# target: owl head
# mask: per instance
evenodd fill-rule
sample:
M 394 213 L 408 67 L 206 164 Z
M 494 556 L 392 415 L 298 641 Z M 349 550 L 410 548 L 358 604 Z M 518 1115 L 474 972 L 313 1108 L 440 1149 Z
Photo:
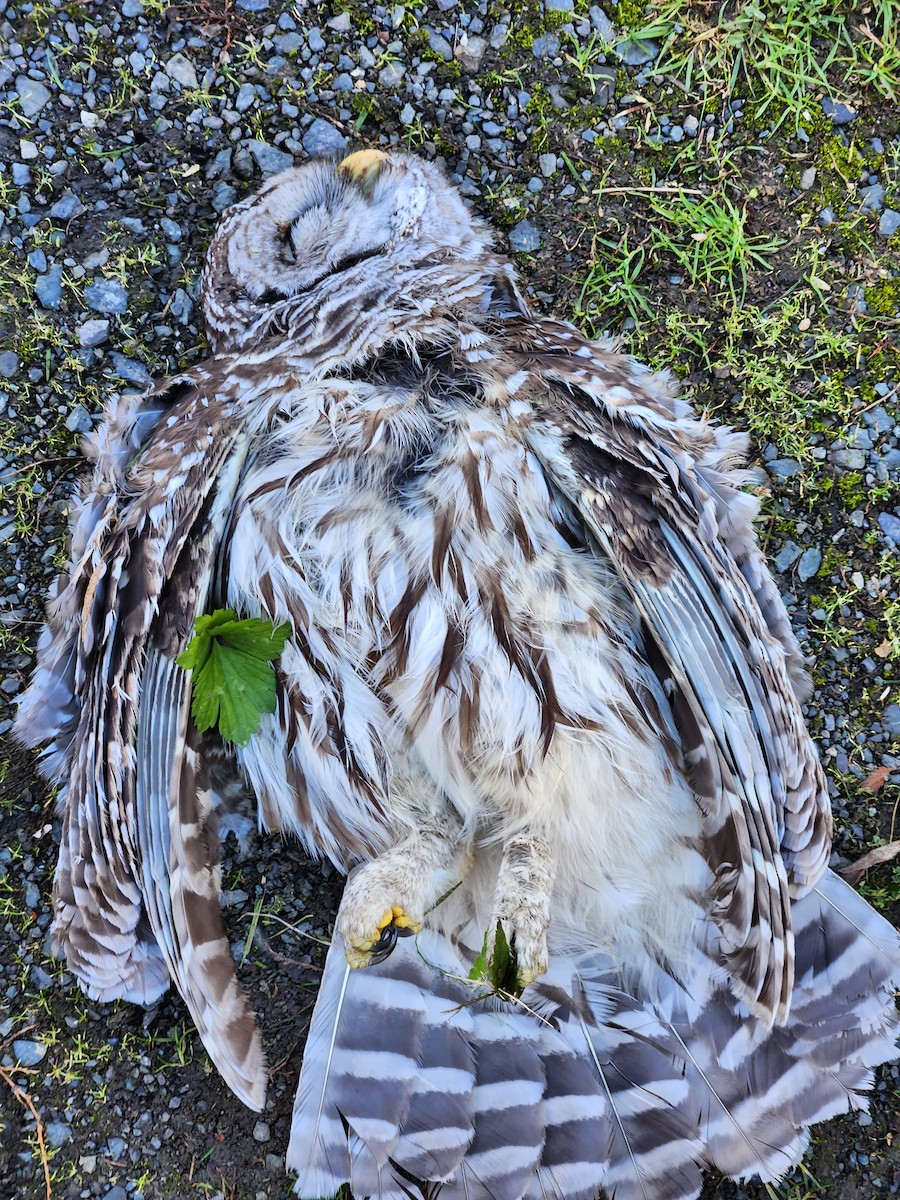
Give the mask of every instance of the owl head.
M 273 177 L 259 192 L 227 210 L 211 242 L 202 278 L 202 303 L 210 341 L 215 352 L 247 351 L 274 337 L 327 337 L 326 324 L 334 325 L 337 304 L 349 322 L 353 312 L 378 309 L 388 321 L 393 311 L 410 321 L 421 308 L 477 299 L 486 289 L 518 298 L 511 265 L 491 251 L 491 236 L 435 165 L 408 155 L 363 149 L 341 160 L 317 159 Z

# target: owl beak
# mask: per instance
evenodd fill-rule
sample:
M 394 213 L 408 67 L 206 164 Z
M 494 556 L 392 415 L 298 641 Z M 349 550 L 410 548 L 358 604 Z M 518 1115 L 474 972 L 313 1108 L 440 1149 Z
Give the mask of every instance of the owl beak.
M 385 153 L 376 149 L 365 149 L 351 154 L 341 161 L 337 169 L 339 174 L 357 184 L 366 194 L 370 194 L 381 170 L 388 157 Z

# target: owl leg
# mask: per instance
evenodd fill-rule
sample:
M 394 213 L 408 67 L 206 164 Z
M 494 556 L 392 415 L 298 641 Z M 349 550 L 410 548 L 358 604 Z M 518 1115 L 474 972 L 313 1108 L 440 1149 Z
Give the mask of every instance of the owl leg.
M 518 834 L 505 841 L 495 893 L 491 921 L 488 933 L 488 949 L 496 970 L 492 978 L 504 975 L 503 964 L 496 964 L 498 926 L 502 928 L 507 944 L 515 956 L 516 976 L 516 989 L 520 991 L 546 971 L 548 964 L 547 933 L 550 921 L 552 892 L 555 874 L 555 866 L 549 842 L 544 836 L 532 834 Z
M 386 958 L 395 945 L 397 937 L 415 934 L 421 929 L 426 913 L 453 881 L 453 874 L 462 858 L 459 846 L 459 824 L 450 813 L 430 816 L 391 848 L 357 870 L 348 878 L 335 927 L 343 943 L 350 967 L 363 967 Z

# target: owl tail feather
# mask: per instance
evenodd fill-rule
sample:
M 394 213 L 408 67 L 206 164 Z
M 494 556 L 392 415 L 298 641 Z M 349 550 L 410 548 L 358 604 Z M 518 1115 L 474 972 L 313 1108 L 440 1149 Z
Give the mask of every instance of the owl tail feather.
M 313 1019 L 295 1104 L 287 1166 L 299 1172 L 296 1193 L 305 1200 L 332 1194 L 347 1183 L 355 1195 L 397 1200 L 441 1195 L 442 1200 L 581 1200 L 602 1191 L 618 1200 L 687 1200 L 700 1195 L 705 1167 L 736 1177 L 778 1178 L 803 1157 L 810 1125 L 845 1111 L 865 1108 L 874 1066 L 897 1058 L 898 1019 L 892 993 L 900 984 L 900 939 L 897 932 L 836 876 L 827 872 L 815 890 L 794 904 L 798 972 L 788 1024 L 767 1028 L 736 1001 L 721 968 L 708 961 L 688 988 L 656 967 L 633 989 L 610 959 L 597 954 L 553 956 L 549 970 L 516 1001 L 502 1000 L 469 979 L 475 930 L 451 939 L 431 929 L 400 943 L 386 962 L 350 971 L 337 938 L 330 949 Z

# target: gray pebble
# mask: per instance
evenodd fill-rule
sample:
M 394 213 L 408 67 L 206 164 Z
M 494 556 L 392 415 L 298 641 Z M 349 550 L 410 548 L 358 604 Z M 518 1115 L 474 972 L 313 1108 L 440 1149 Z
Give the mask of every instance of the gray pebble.
M 123 0 L 121 12 L 125 17 L 136 17 L 141 15 L 144 9 L 143 0 Z
M 400 120 L 403 125 L 411 125 L 415 119 L 416 115 L 415 110 L 411 104 L 407 102 L 402 109 L 400 113 Z
M 122 1185 L 116 1184 L 105 1193 L 101 1200 L 128 1200 L 127 1193 Z M 124 1142 L 123 1144 L 123 1153 L 124 1151 Z M 115 1139 L 120 1141 L 122 1139 Z
M 900 212 L 887 208 L 882 213 L 879 224 L 879 231 L 882 236 L 889 237 L 896 233 L 900 230 Z
M 128 292 L 118 280 L 114 279 L 99 278 L 95 280 L 85 288 L 84 299 L 89 308 L 96 312 L 121 315 L 127 313 L 128 301 Z
M 23 891 L 23 896 L 26 908 L 32 910 L 36 910 L 40 905 L 40 891 L 38 885 L 34 882 L 30 880 L 25 883 Z
M 260 1121 L 255 1124 L 253 1131 L 253 1138 L 258 1142 L 267 1142 L 270 1138 L 270 1129 L 267 1123 Z
M 222 180 L 219 180 L 214 187 L 211 203 L 214 210 L 220 213 L 233 204 L 237 198 L 237 193 L 234 187 Z
M 110 360 L 116 374 L 121 378 L 143 388 L 149 385 L 152 381 L 150 373 L 144 364 L 117 352 L 110 352 Z
M 62 220 L 68 220 L 81 215 L 86 211 L 85 207 L 77 196 L 71 192 L 65 192 L 49 209 L 50 216 Z
M 0 352 L 0 377 L 5 378 L 12 378 L 18 371 L 20 364 L 20 359 L 13 351 L 9 350 Z
M 860 207 L 864 211 L 876 212 L 881 210 L 883 206 L 885 194 L 885 189 L 883 185 L 877 183 L 862 189 L 860 193 L 861 199 Z
M 335 32 L 344 33 L 350 32 L 352 25 L 351 16 L 348 10 L 337 15 L 326 22 L 327 26 Z
M 62 299 L 62 277 L 63 269 L 61 264 L 52 264 L 46 273 L 35 280 L 34 289 L 38 300 L 43 307 L 52 310 L 57 310 L 61 307 Z
M 684 139 L 684 128 L 678 125 L 674 125 L 669 128 L 668 133 L 669 139 L 673 142 L 679 143 Z
M 541 245 L 541 235 L 539 229 L 527 218 L 517 224 L 509 233 L 509 243 L 512 250 L 517 253 L 530 252 L 539 249 Z
M 856 119 L 859 113 L 846 105 L 829 98 L 824 98 L 821 103 L 822 109 L 826 117 L 836 126 L 846 125 Z
M 47 1052 L 47 1046 L 40 1042 L 22 1039 L 13 1040 L 12 1049 L 19 1065 L 25 1067 L 35 1067 L 42 1061 Z
M 799 462 L 791 458 L 785 458 L 781 459 L 774 459 L 766 464 L 766 468 L 775 478 L 784 480 L 792 477 L 797 474 L 802 472 L 803 468 Z
M 683 121 L 683 127 L 686 134 L 690 137 L 695 136 L 699 127 L 699 119 L 693 114 L 689 114 Z
M 31 182 L 32 177 L 30 168 L 27 164 L 18 162 L 12 164 L 11 172 L 12 176 L 12 182 L 17 186 L 21 188 L 27 187 Z
M 530 178 L 527 184 L 527 189 L 531 194 L 536 194 L 542 191 L 544 185 L 543 180 L 539 177 L 535 176 Z
M 616 92 L 617 72 L 613 66 L 599 66 L 593 70 L 594 84 L 593 102 L 600 107 L 607 107 L 615 101 Z
M 844 449 L 837 449 L 830 452 L 829 456 L 832 462 L 837 466 L 853 471 L 865 469 L 866 457 L 862 450 L 850 448 Z
M 50 1147 L 57 1148 L 65 1144 L 71 1137 L 73 1132 L 70 1126 L 60 1121 L 49 1121 L 44 1128 L 45 1137 Z
M 23 75 L 18 75 L 15 82 L 16 91 L 19 98 L 19 109 L 26 118 L 32 118 L 38 115 L 52 97 L 47 87 L 38 81 L 33 80 Z
M 199 83 L 195 67 L 187 57 L 180 53 L 176 53 L 166 63 L 164 69 L 168 77 L 185 88 L 193 90 L 198 88 Z
M 873 1118 L 870 1113 L 864 1112 L 859 1115 L 857 1121 L 858 1125 L 864 1128 L 870 1126 L 873 1122 Z
M 883 512 L 878 515 L 878 522 L 883 532 L 895 545 L 900 546 L 900 518 L 893 514 L 888 512 Z
M 307 33 L 307 42 L 311 51 L 315 53 L 320 53 L 326 49 L 326 43 L 319 29 L 315 27 Z
M 68 415 L 65 421 L 65 426 L 68 431 L 75 433 L 85 433 L 90 432 L 93 426 L 90 416 L 83 406 L 79 404 L 74 406 Z
M 244 11 L 251 12 L 260 12 L 265 11 L 268 7 L 268 0 L 236 0 L 236 7 Z
M 429 40 L 429 45 L 432 52 L 440 55 L 446 61 L 451 61 L 453 57 L 453 51 L 449 42 L 441 35 L 435 31 L 431 30 L 426 30 Z
M 345 152 L 349 141 L 332 125 L 322 118 L 316 117 L 302 136 L 302 142 L 303 148 L 310 156 L 336 154 Z
M 239 112 L 244 112 L 256 103 L 258 97 L 255 85 L 248 83 L 241 84 L 241 86 L 234 100 L 234 108 Z
M 39 155 L 39 149 L 36 143 L 26 139 L 20 139 L 20 155 L 23 161 L 31 161 L 37 159 Z
M 349 93 L 354 90 L 354 85 L 352 77 L 348 73 L 343 72 L 334 79 L 332 86 L 335 91 Z
M 32 251 L 28 254 L 27 260 L 35 271 L 42 273 L 47 270 L 47 260 L 46 255 L 42 249 L 39 248 Z
M 479 71 L 487 49 L 487 42 L 483 37 L 473 36 L 458 44 L 455 51 L 455 56 L 464 72 L 473 75 Z
M 551 153 L 544 153 L 539 156 L 538 162 L 542 175 L 546 178 L 550 178 L 555 174 L 557 167 L 556 155 Z
M 809 547 L 803 553 L 797 565 L 797 572 L 799 579 L 805 582 L 814 577 L 818 573 L 822 560 L 822 552 L 816 547 Z
M 804 170 L 800 179 L 800 188 L 805 191 L 810 190 L 814 185 L 817 173 L 816 167 L 812 166 Z
M 378 79 L 381 86 L 389 89 L 399 86 L 406 72 L 406 68 L 402 63 L 396 62 L 392 62 L 383 68 L 379 73 Z
M 639 67 L 645 65 L 655 59 L 659 53 L 659 44 L 651 39 L 643 40 L 623 40 L 615 45 L 614 52 L 624 65 Z
M 817 221 L 820 226 L 828 226 L 834 223 L 836 219 L 834 209 L 830 204 L 821 209 L 817 217 Z
M 32 987 L 40 991 L 45 991 L 54 987 L 55 983 L 54 979 L 41 967 L 37 965 L 32 967 L 29 973 L 29 982 Z
M 252 139 L 247 146 L 264 177 L 269 177 L 293 166 L 295 161 L 292 156 L 262 141 Z
M 870 411 L 869 415 L 874 431 L 880 434 L 889 432 L 893 428 L 895 421 L 893 415 L 889 413 L 883 405 L 879 405 Z M 884 381 L 879 381 L 875 386 L 875 391 L 881 395 L 885 395 L 886 391 L 879 390 L 884 386 Z
M 882 724 L 885 730 L 891 737 L 895 738 L 900 737 L 900 704 L 895 702 L 888 705 L 883 714 L 882 719 Z
M 593 27 L 599 35 L 602 42 L 608 45 L 612 44 L 616 39 L 616 31 L 614 26 L 604 11 L 600 8 L 596 6 L 592 6 L 589 10 L 589 16 Z
M 802 553 L 802 548 L 792 541 L 788 540 L 775 557 L 774 562 L 776 570 L 780 573 L 786 572 L 800 557 Z
M 559 35 L 554 32 L 548 32 L 540 35 L 534 39 L 531 48 L 533 56 L 538 59 L 547 58 L 553 58 L 557 53 L 559 49 L 560 41 Z

